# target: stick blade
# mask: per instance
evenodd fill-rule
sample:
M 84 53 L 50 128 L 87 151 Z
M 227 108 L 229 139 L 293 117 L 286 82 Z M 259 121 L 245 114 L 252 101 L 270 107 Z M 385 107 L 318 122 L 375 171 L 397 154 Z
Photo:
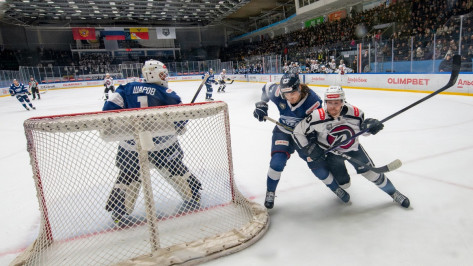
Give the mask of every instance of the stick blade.
M 371 168 L 371 170 L 377 173 L 384 173 L 392 171 L 397 169 L 401 167 L 402 166 L 402 162 L 398 159 L 397 159 L 392 162 L 386 165 L 379 167 L 375 167 Z
M 395 170 L 401 167 L 402 166 L 402 162 L 398 159 L 395 160 L 387 165 L 387 166 L 390 172 L 391 171 Z

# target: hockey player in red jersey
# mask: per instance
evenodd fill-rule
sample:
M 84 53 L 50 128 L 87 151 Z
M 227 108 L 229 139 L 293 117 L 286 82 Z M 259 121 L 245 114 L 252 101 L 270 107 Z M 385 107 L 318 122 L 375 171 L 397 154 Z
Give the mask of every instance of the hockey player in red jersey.
M 104 94 L 104 99 L 105 101 L 108 100 L 109 96 L 109 92 L 113 93 L 115 90 L 113 83 L 113 79 L 110 75 L 109 73 L 106 73 L 104 80 L 104 87 L 105 85 Z
M 295 127 L 293 136 L 296 143 L 299 147 L 314 151 L 309 155 L 314 161 L 324 156 L 324 151 L 317 143 L 324 144 L 329 147 L 348 139 L 357 133 L 368 128 L 368 134 L 376 134 L 385 127 L 378 120 L 370 118 L 364 119 L 364 114 L 362 110 L 350 104 L 345 102 L 345 94 L 343 90 L 340 86 L 332 86 L 327 89 L 324 97 L 325 107 L 312 112 L 307 118 L 303 120 Z M 410 206 L 410 200 L 398 191 L 387 177 L 382 173 L 377 173 L 354 164 L 350 162 L 356 168 L 357 172 L 376 185 L 382 190 L 392 197 L 395 202 L 406 208 Z M 349 156 L 365 163 L 373 164 L 369 156 L 359 142 L 358 137 L 343 145 L 336 149 L 340 152 L 345 153 Z M 344 167 L 337 170 L 332 170 L 333 174 L 339 177 L 345 175 L 349 181 L 349 176 Z M 325 160 L 331 162 L 344 159 L 329 152 Z

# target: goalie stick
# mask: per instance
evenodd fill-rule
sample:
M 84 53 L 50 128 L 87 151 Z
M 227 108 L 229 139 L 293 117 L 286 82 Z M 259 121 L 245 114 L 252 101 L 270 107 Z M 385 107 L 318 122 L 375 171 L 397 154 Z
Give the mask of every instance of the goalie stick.
M 399 168 L 402 164 L 402 162 L 398 159 L 397 159 L 390 163 L 386 165 L 379 167 L 375 167 L 369 164 L 366 164 L 350 156 L 338 151 L 334 150 L 333 149 L 332 153 L 339 156 L 360 166 L 364 168 L 372 171 L 378 173 L 383 173 L 387 172 L 392 171 Z M 266 116 L 264 118 L 278 125 L 283 127 L 287 130 L 293 132 L 293 129 L 282 124 L 276 120 L 270 117 Z M 330 147 L 320 142 L 316 143 L 326 149 Z
M 194 96 L 190 103 L 194 103 L 194 101 L 195 101 L 203 86 L 209 77 L 209 76 L 210 75 L 206 74 L 203 79 Z
M 412 104 L 381 120 L 380 121 L 381 124 L 389 120 L 402 113 L 415 106 L 440 93 L 441 92 L 446 90 L 454 85 L 457 81 L 461 65 L 461 55 L 454 55 L 452 65 L 452 69 L 450 78 L 448 82 L 445 86 L 413 103 Z M 368 132 L 369 128 L 366 128 L 346 140 L 336 144 L 325 151 L 325 154 L 332 151 L 336 148 L 342 145 L 347 143 L 353 139 L 367 132 Z

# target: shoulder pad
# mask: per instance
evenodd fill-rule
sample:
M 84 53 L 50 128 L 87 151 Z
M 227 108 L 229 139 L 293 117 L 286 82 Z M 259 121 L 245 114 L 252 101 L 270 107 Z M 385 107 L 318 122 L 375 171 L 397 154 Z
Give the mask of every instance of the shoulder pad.
M 346 104 L 344 105 L 348 108 L 348 112 L 347 113 L 352 115 L 356 117 L 359 117 L 363 115 L 363 111 L 361 110 L 357 107 L 350 104 Z

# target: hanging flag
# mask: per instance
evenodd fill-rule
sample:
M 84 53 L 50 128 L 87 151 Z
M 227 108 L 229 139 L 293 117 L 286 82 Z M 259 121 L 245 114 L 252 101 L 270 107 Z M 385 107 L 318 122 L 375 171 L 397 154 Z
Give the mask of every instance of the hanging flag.
M 157 35 L 157 39 L 176 39 L 176 36 L 175 27 L 157 27 L 156 29 Z
M 117 27 L 114 27 L 110 28 L 104 28 L 104 29 L 101 33 L 102 36 L 105 36 L 105 39 L 108 40 L 125 40 L 125 33 L 124 28 Z
M 95 32 L 95 28 L 72 28 L 73 36 L 74 40 L 94 40 L 96 39 Z
M 142 39 L 146 40 L 150 38 L 149 37 L 148 28 L 130 28 L 129 31 L 130 31 L 130 35 L 131 39 Z

